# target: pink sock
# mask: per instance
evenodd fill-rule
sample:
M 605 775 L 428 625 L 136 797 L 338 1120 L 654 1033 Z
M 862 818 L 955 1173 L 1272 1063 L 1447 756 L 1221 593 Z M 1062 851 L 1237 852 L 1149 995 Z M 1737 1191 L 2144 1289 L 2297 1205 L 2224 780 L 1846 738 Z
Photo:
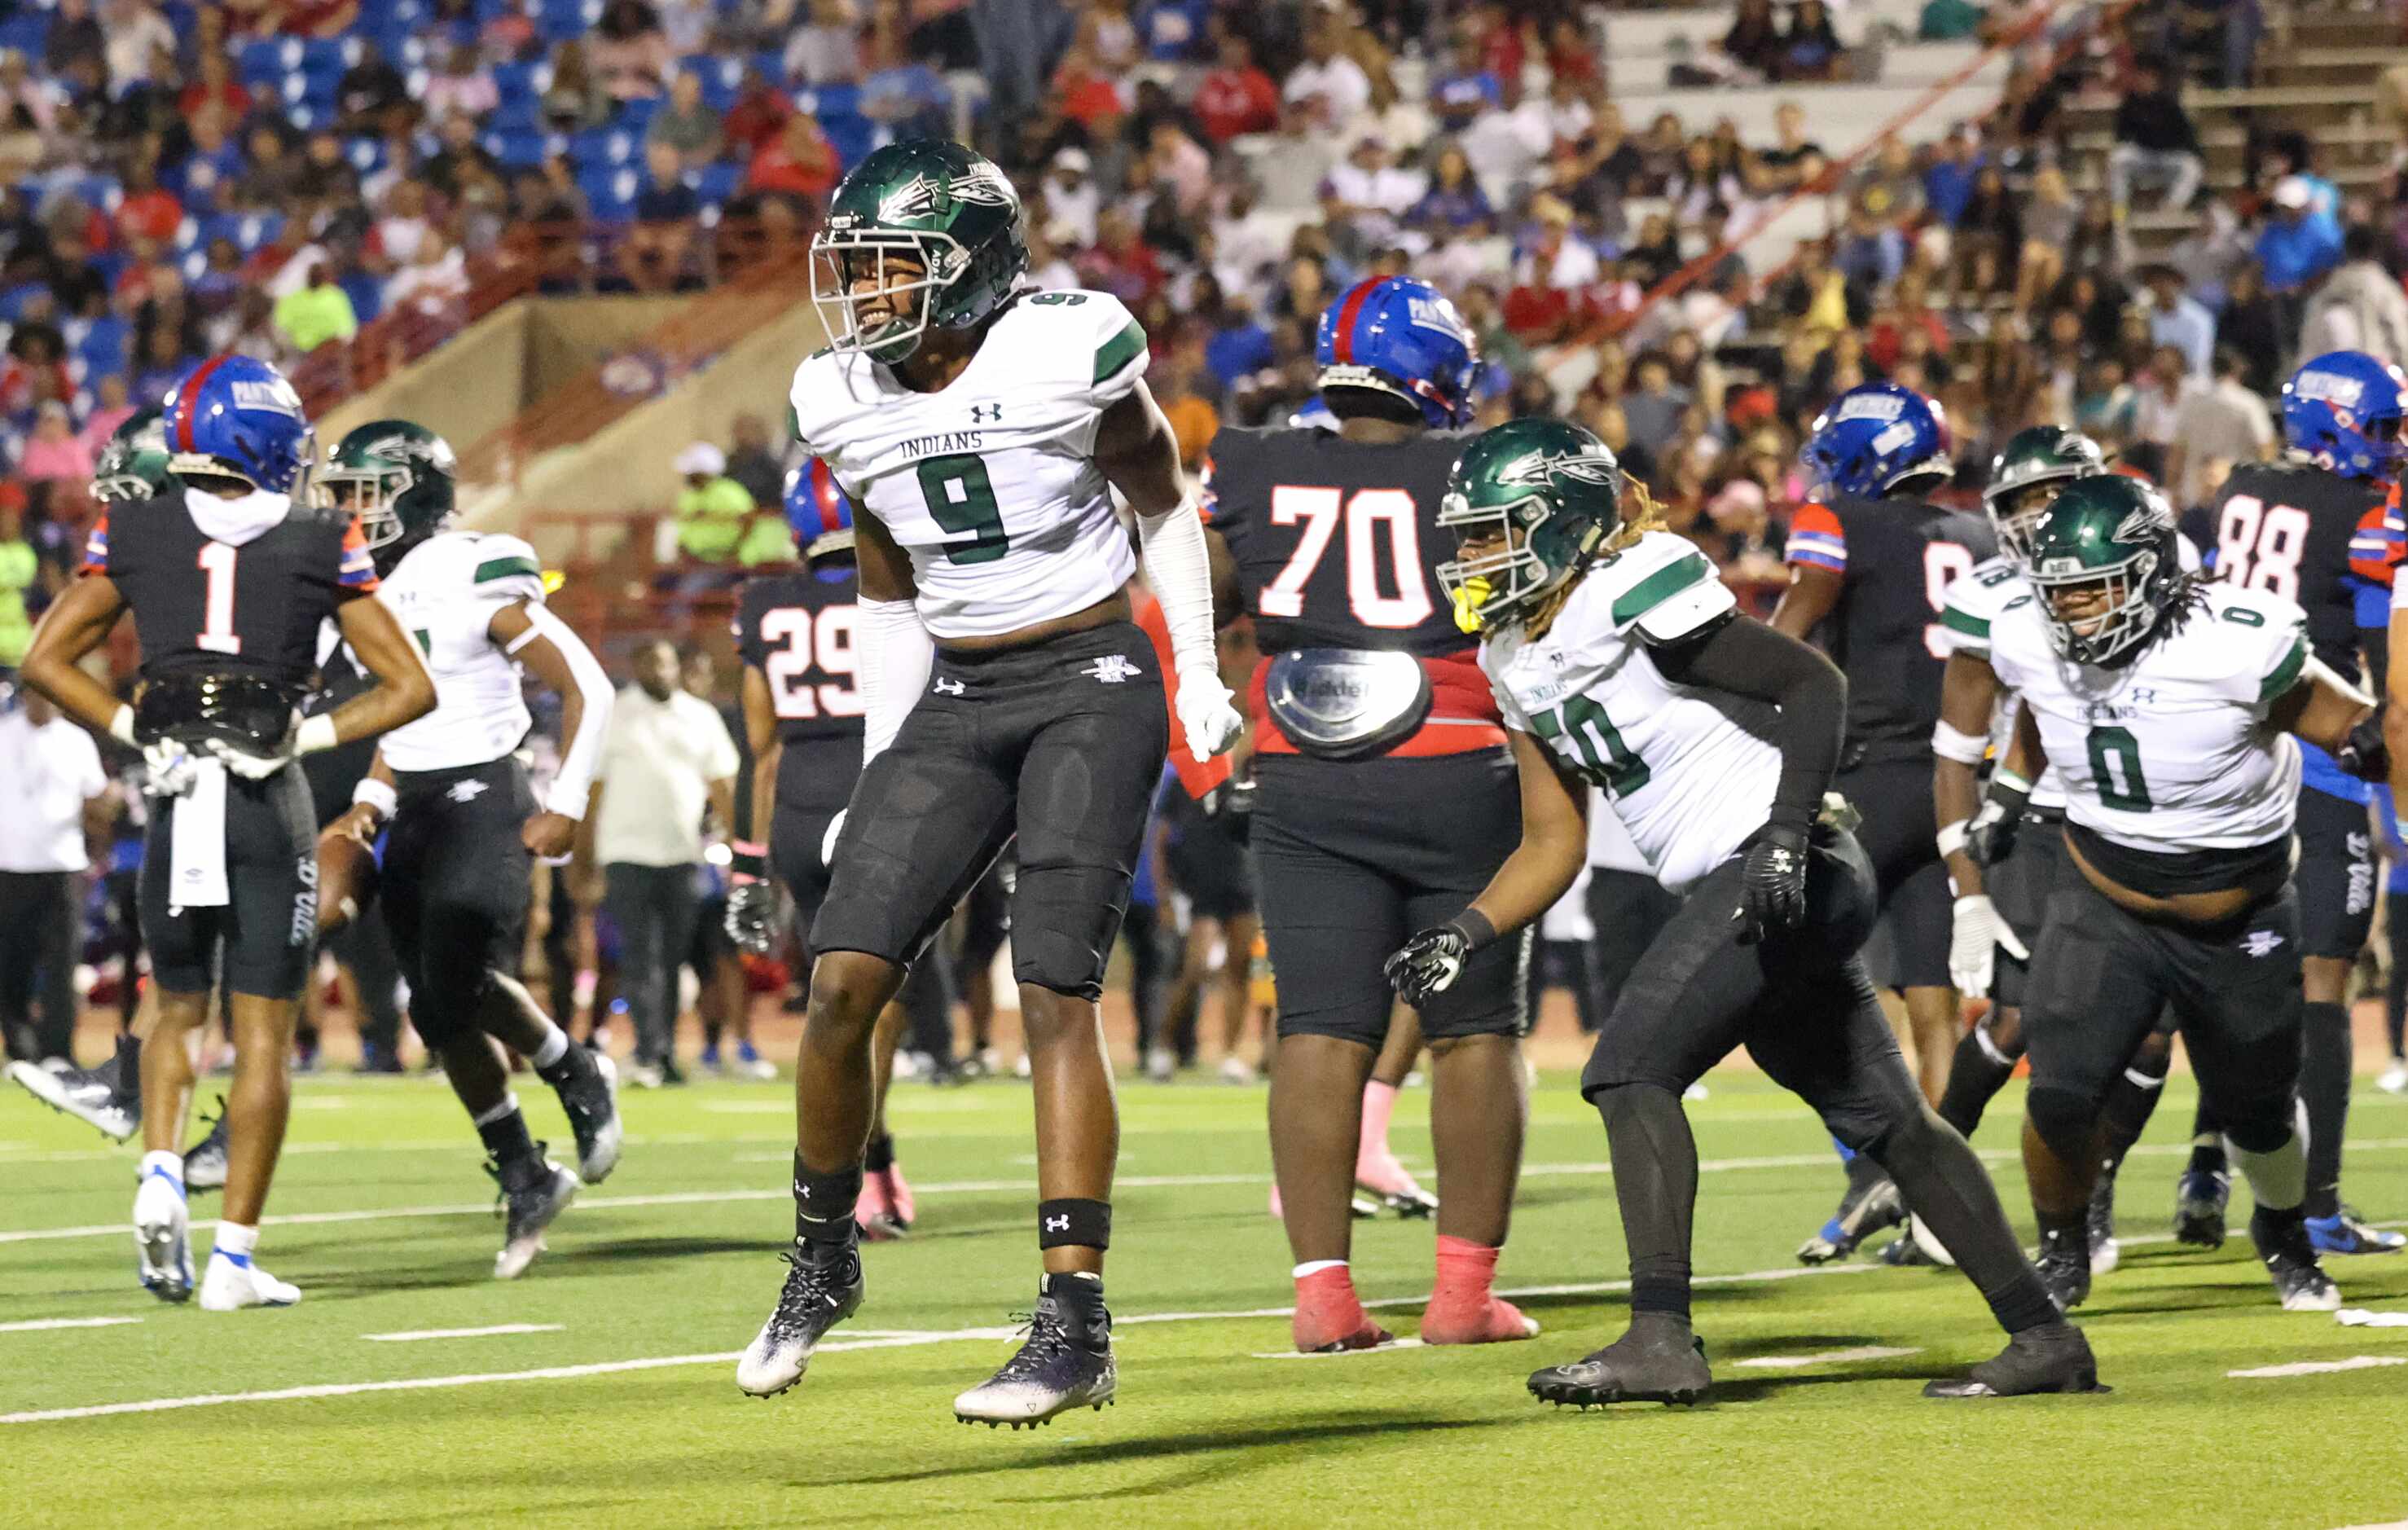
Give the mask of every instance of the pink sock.
M 1398 1087 L 1376 1080 L 1368 1081 L 1363 1094 L 1357 1159 L 1366 1160 L 1392 1156 L 1388 1142 L 1389 1124 L 1398 1092 Z
M 1448 1235 L 1439 1235 L 1436 1240 L 1436 1291 L 1438 1298 L 1483 1300 L 1489 1295 L 1501 1250 Z

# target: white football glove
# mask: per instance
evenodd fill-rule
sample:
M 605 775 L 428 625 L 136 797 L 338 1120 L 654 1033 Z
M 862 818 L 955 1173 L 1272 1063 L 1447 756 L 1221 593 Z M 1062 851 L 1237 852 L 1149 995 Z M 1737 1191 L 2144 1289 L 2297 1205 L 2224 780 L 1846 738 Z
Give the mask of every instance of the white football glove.
M 288 765 L 294 758 L 289 743 L 273 754 L 261 754 L 239 749 L 221 738 L 211 737 L 205 742 L 208 751 L 234 774 L 249 780 L 257 781 L 266 779 Z
M 2002 948 L 2018 960 L 2028 960 L 2029 953 L 2007 922 L 1997 912 L 1989 895 L 1977 894 L 1957 897 L 1954 902 L 1948 966 L 1953 984 L 1966 996 L 1987 996 L 1995 977 L 1997 951 Z
M 822 863 L 824 867 L 832 866 L 834 851 L 846 819 L 846 809 L 840 809 L 834 817 L 824 832 L 821 848 Z
M 1228 750 L 1238 742 L 1245 727 L 1244 716 L 1234 707 L 1232 693 L 1213 677 L 1202 674 L 1181 677 L 1177 694 L 1177 708 L 1188 751 L 1199 764 Z
M 182 742 L 163 736 L 141 748 L 147 772 L 146 791 L 150 794 L 159 796 L 180 796 L 190 790 L 194 783 L 198 763 Z

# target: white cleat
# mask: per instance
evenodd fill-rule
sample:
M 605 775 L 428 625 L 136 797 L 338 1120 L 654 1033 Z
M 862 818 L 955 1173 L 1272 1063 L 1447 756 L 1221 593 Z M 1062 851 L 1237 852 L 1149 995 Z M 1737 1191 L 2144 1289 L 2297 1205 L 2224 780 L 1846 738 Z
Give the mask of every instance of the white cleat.
M 1251 1085 L 1256 1081 L 1255 1070 L 1240 1057 L 1231 1055 L 1224 1058 L 1219 1067 L 1219 1077 L 1224 1083 L 1237 1086 Z
M 162 1300 L 180 1303 L 190 1297 L 195 1285 L 190 1250 L 187 1195 L 182 1181 L 163 1168 L 154 1167 L 142 1174 L 134 1208 L 134 1231 L 141 1285 Z
M 115 1141 L 127 1141 L 139 1128 L 139 1096 L 122 1094 L 112 1067 L 89 1070 L 70 1066 L 57 1069 L 22 1061 L 8 1064 L 6 1076 L 52 1109 L 79 1118 Z
M 215 1249 L 200 1286 L 199 1304 L 203 1310 L 223 1312 L 256 1307 L 281 1308 L 294 1306 L 301 1298 L 300 1289 L 258 1268 L 250 1255 L 236 1254 Z
M 1710 1098 L 1710 1089 L 1703 1081 L 1694 1081 L 1684 1090 L 1683 1100 L 1689 1102 L 1704 1102 Z
M 599 1184 L 614 1170 L 624 1150 L 624 1122 L 619 1110 L 620 1078 L 616 1065 L 606 1053 L 592 1053 L 596 1072 L 590 1078 L 571 1081 L 555 1092 L 569 1121 L 579 1155 L 578 1174 L 585 1184 Z
M 2383 1092 L 2395 1094 L 2408 1094 L 2408 1059 L 2395 1058 L 2389 1067 L 2376 1080 L 2376 1087 Z

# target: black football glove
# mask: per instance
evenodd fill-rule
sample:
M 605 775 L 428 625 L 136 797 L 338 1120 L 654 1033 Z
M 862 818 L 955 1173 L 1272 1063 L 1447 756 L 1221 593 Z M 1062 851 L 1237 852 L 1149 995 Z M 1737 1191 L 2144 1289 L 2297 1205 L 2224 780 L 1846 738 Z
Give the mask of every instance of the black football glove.
M 2388 779 L 2388 762 L 2382 712 L 2378 709 L 2353 728 L 2341 750 L 2336 752 L 2335 760 L 2340 768 L 2354 778 L 2381 784 Z
M 776 896 L 774 884 L 766 878 L 766 848 L 754 843 L 740 842 L 731 847 L 733 853 L 732 874 L 724 918 L 725 933 L 739 951 L 752 955 L 767 955 L 775 942 Z
M 1399 997 L 1418 1008 L 1433 995 L 1450 988 L 1471 953 L 1496 937 L 1494 929 L 1485 917 L 1469 908 L 1445 924 L 1418 932 L 1388 959 L 1383 970 Z
M 1241 845 L 1250 843 L 1252 818 L 1257 799 L 1257 787 L 1252 779 L 1232 779 L 1214 788 L 1200 800 L 1202 808 L 1230 839 Z
M 1796 927 L 1805 920 L 1809 836 L 1805 829 L 1770 822 L 1750 837 L 1745 851 L 1742 875 L 1741 903 L 1733 917 L 1741 926 L 1740 942 L 1753 946 L 1771 935 Z
M 1965 851 L 1977 865 L 1986 869 L 2003 863 L 2011 853 L 2017 829 L 2030 794 L 2028 788 L 2019 788 L 1994 776 L 1980 808 L 1967 825 Z

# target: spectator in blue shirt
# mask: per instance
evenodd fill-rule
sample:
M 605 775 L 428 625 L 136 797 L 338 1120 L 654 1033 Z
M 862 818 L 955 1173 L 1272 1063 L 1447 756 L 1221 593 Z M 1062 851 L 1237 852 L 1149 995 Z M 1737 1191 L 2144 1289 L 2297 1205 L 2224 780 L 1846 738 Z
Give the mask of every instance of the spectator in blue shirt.
M 2152 346 L 2173 348 L 2183 355 L 2186 376 L 2204 380 L 2210 376 L 2216 323 L 2211 310 L 2187 293 L 2182 273 L 2170 265 L 2153 264 L 2139 273 L 2151 293 L 2152 304 L 2149 318 Z
M 2314 191 L 2305 178 L 2293 174 L 2277 182 L 2273 194 L 2274 213 L 2259 234 L 2254 249 L 2269 291 L 2278 295 L 2300 293 L 2339 263 L 2343 240 L 2332 223 L 2313 214 Z
M 1458 32 L 1453 44 L 1449 68 L 1433 80 L 1430 93 L 1430 108 L 1445 131 L 1452 133 L 1466 128 L 1484 112 L 1501 105 L 1502 90 L 1498 79 L 1484 67 L 1479 40 L 1467 30 Z
M 1494 209 L 1470 168 L 1468 158 L 1459 147 L 1451 143 L 1439 151 L 1427 191 L 1404 216 L 1407 224 L 1426 230 L 1444 229 L 1484 237 L 1493 224 Z
M 1270 332 L 1259 322 L 1248 298 L 1241 293 L 1221 301 L 1217 283 L 1210 290 L 1220 310 L 1216 316 L 1203 301 L 1204 290 L 1211 278 L 1198 279 L 1197 308 L 1212 328 L 1205 346 L 1205 364 L 1226 395 L 1244 379 L 1272 365 L 1276 358 Z
M 1985 162 L 1972 127 L 1961 124 L 1953 131 L 1946 145 L 1926 173 L 1926 201 L 1937 219 L 1953 227 L 1958 222 L 1971 195 L 1974 181 Z
M 1870 291 L 1887 287 L 1902 271 L 1907 249 L 1901 233 L 1860 202 L 1852 208 L 1835 253 L 1834 264 L 1850 284 Z

